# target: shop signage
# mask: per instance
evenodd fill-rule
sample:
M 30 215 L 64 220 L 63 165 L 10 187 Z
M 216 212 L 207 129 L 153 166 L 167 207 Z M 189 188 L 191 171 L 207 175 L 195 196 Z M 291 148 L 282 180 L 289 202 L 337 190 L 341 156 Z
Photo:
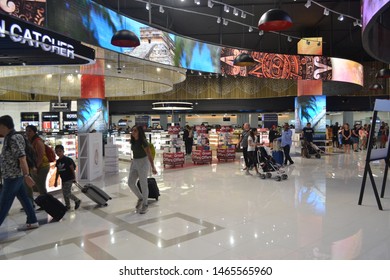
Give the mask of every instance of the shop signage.
M 52 65 L 57 63 L 66 64 L 83 64 L 92 63 L 96 57 L 93 49 L 81 44 L 80 42 L 47 30 L 32 24 L 4 14 L 0 14 L 0 41 L 2 42 L 3 48 L 8 49 L 12 47 L 13 51 L 17 51 L 20 52 L 20 57 L 26 56 L 25 52 L 32 51 L 35 55 L 35 51 L 39 51 L 43 54 L 51 54 L 58 58 L 61 57 L 60 61 L 55 61 L 54 57 Z M 33 65 L 29 61 L 25 61 L 26 65 Z M 66 63 L 62 62 L 65 58 Z
M 63 115 L 63 120 L 66 121 L 77 121 L 77 112 L 64 112 Z
M 37 112 L 27 112 L 29 113 L 22 112 L 21 115 L 21 121 L 39 121 L 39 113 Z
M 56 112 L 42 112 L 42 121 L 59 121 L 59 112 L 55 113 Z

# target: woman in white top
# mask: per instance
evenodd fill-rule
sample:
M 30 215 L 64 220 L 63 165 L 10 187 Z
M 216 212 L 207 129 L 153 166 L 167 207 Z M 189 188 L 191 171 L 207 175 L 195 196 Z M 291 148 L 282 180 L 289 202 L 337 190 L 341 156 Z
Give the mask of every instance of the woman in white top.
M 255 141 L 257 133 L 257 129 L 256 128 L 252 128 L 250 131 L 248 138 L 248 147 L 249 165 L 251 168 L 252 166 L 255 168 L 257 176 L 258 175 L 260 175 L 259 170 L 258 172 L 257 163 L 256 146 L 256 141 Z M 247 176 L 248 175 L 250 174 L 248 168 L 246 171 Z

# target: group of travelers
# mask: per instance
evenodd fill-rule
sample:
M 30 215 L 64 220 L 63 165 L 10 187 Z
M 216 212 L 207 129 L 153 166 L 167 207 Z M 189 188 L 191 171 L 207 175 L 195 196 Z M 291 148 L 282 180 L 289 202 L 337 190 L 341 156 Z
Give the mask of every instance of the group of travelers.
M 3 145 L 0 157 L 0 227 L 8 215 L 13 203 L 16 197 L 18 199 L 27 217 L 26 222 L 17 228 L 19 230 L 29 230 L 39 228 L 39 223 L 35 212 L 44 209 L 35 209 L 35 205 L 33 193 L 37 192 L 41 195 L 47 195 L 46 180 L 50 167 L 50 162 L 44 142 L 39 136 L 36 127 L 31 125 L 27 126 L 25 135 L 16 132 L 14 122 L 11 116 L 5 115 L 0 117 L 0 137 L 4 137 Z M 133 157 L 128 178 L 128 185 L 138 200 L 135 208 L 139 214 L 145 214 L 148 209 L 148 177 L 150 173 L 157 174 L 150 146 L 147 140 L 142 126 L 134 126 L 131 130 L 131 148 L 133 153 Z M 66 208 L 71 210 L 70 200 L 73 200 L 75 205 L 74 209 L 77 210 L 80 206 L 81 200 L 72 194 L 72 186 L 76 181 L 76 165 L 73 160 L 65 155 L 65 151 L 63 145 L 56 145 L 54 150 L 57 156 L 55 161 L 57 170 L 54 186 L 57 186 L 57 181 L 61 176 L 62 184 L 62 192 Z M 34 156 L 30 156 L 29 149 L 33 150 Z M 140 190 L 137 185 L 138 180 L 140 185 Z M 34 162 L 31 165 L 32 158 Z
M 362 125 L 358 123 L 351 128 L 349 124 L 345 123 L 340 127 L 337 121 L 335 124 L 327 127 L 327 133 L 329 138 L 332 139 L 333 147 L 343 149 L 344 153 L 349 153 L 351 149 L 355 152 L 367 149 L 368 141 L 371 131 L 371 124 L 366 124 Z M 389 132 L 389 126 L 386 122 L 382 122 L 378 130 L 374 132 L 372 144 L 373 148 L 384 148 L 388 140 Z

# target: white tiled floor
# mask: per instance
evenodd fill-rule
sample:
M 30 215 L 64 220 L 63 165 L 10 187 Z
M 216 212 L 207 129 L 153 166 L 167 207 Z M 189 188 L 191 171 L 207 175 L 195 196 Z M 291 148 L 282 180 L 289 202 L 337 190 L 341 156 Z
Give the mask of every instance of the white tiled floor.
M 8 217 L 0 229 L 0 259 L 74 259 L 78 260 L 91 259 L 200 259 L 374 259 L 390 259 L 390 190 L 381 201 L 385 211 L 378 210 L 371 185 L 368 180 L 362 206 L 357 205 L 364 170 L 365 152 L 327 155 L 319 159 L 304 159 L 298 156 L 294 158 L 295 164 L 285 168 L 289 178 L 282 182 L 245 175 L 238 160 L 233 162 L 162 169 L 158 158 L 159 174 L 156 178 L 162 195 L 158 201 L 151 201 L 148 214 L 141 215 L 134 212 L 135 198 L 126 184 L 129 163 L 120 162 L 120 174 L 107 176 L 93 183 L 105 189 L 113 198 L 105 208 L 99 208 L 79 191 L 74 193 L 83 200 L 80 210 L 68 213 L 61 222 L 47 224 L 47 215 L 41 212 L 37 214 L 41 224 L 41 228 L 27 232 L 17 232 L 15 227 L 25 221 L 24 213 L 19 212 L 20 205 L 16 200 Z M 384 162 L 373 162 L 371 166 L 380 189 L 383 176 Z M 61 192 L 55 196 L 61 198 Z

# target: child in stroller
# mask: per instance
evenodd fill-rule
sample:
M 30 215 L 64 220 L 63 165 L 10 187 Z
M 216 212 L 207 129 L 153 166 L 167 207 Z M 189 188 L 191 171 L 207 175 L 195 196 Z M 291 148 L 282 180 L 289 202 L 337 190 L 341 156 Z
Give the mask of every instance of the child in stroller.
M 274 178 L 278 181 L 284 180 L 288 178 L 288 176 L 285 172 L 281 167 L 273 158 L 267 151 L 265 147 L 261 146 L 259 148 L 258 146 L 257 157 L 257 161 L 259 165 L 259 170 L 261 170 L 264 172 L 260 172 L 260 178 L 263 179 L 270 178 Z
M 302 156 L 309 158 L 314 154 L 316 158 L 321 158 L 321 153 L 322 151 L 318 148 L 317 144 L 316 146 L 313 142 L 310 142 L 305 139 L 304 138 L 301 142 L 302 146 Z

